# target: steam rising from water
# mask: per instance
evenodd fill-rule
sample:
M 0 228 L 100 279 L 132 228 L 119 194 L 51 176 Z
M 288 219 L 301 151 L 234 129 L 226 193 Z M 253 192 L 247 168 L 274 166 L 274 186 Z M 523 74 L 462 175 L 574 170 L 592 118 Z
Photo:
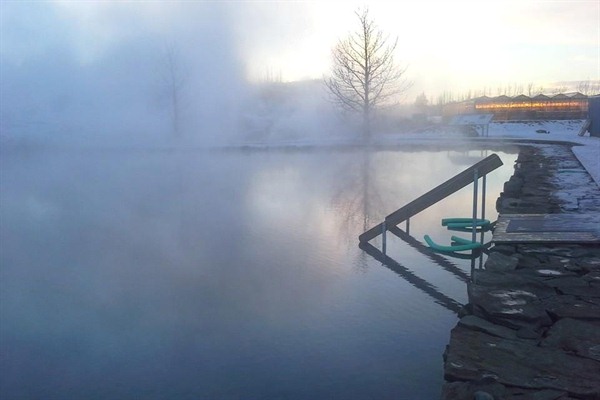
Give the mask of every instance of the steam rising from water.
M 116 2 L 64 3 L 46 3 L 12 2 L 2 4 L 1 96 L 2 108 L 0 116 L 1 140 L 25 139 L 48 143 L 107 145 L 141 145 L 179 142 L 192 145 L 237 142 L 254 138 L 270 139 L 276 131 L 288 136 L 304 135 L 310 130 L 319 134 L 327 127 L 323 110 L 328 108 L 320 84 L 309 96 L 281 103 L 262 87 L 258 89 L 247 82 L 244 59 L 248 50 L 242 47 L 244 30 L 239 25 L 245 23 L 240 11 L 228 4 L 204 2 L 180 3 L 120 3 Z M 246 27 L 256 26 L 259 21 L 246 21 Z

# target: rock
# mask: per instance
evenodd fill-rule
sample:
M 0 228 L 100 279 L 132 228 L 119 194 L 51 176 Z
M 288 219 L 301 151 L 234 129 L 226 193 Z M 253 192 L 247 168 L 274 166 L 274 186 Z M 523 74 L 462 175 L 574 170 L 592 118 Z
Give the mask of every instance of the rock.
M 493 396 L 492 399 L 505 399 L 504 394 L 507 392 L 504 386 L 495 382 L 480 382 L 455 382 L 447 383 L 443 386 L 442 393 L 442 398 L 452 400 L 473 400 L 476 392 L 483 391 Z
M 485 264 L 485 269 L 489 271 L 497 272 L 510 271 L 516 269 L 517 265 L 519 261 L 519 258 L 515 256 L 511 256 L 498 252 L 492 252 L 489 256 Z
M 585 257 L 591 258 L 596 260 L 594 261 L 600 261 L 596 258 L 600 256 L 599 252 L 595 249 L 588 247 L 577 247 L 572 250 L 570 254 L 570 257 L 575 258 L 587 258 Z
M 561 277 L 556 277 L 552 279 L 547 279 L 543 282 L 548 285 L 552 287 L 560 289 L 566 287 L 590 287 L 589 283 L 580 277 L 578 276 L 559 276 Z
M 600 198 L 594 198 L 592 199 L 581 199 L 579 202 L 579 207 L 587 212 L 592 211 L 596 211 L 600 210 Z
M 527 255 L 521 255 L 519 256 L 519 260 L 518 267 L 521 268 L 539 268 L 541 264 L 542 264 L 548 261 L 546 260 L 542 260 L 540 256 L 535 254 L 531 255 L 529 254 L 525 254 Z
M 521 327 L 516 333 L 516 334 L 518 338 L 527 339 L 539 339 L 542 335 L 535 330 L 530 327 Z
M 579 208 L 578 203 L 576 199 L 574 199 L 574 200 L 570 202 L 566 202 L 561 206 L 561 210 L 566 211 L 577 211 Z
M 479 331 L 495 336 L 514 340 L 517 338 L 517 334 L 515 330 L 499 325 L 494 324 L 488 321 L 478 317 L 474 315 L 469 315 L 461 318 L 458 324 L 469 329 Z
M 552 321 L 546 312 L 547 308 L 542 300 L 556 297 L 556 291 L 544 283 L 542 279 L 515 272 L 500 273 L 478 270 L 474 274 L 475 283 L 468 284 L 469 303 L 473 305 L 473 314 L 496 324 L 515 329 L 526 327 L 536 330 L 540 327 L 551 325 Z
M 505 197 L 504 198 L 500 198 L 500 203 L 499 207 L 503 210 L 516 208 L 520 206 L 521 206 L 522 202 L 521 200 L 517 198 Z
M 538 243 L 540 244 L 523 244 L 518 247 L 518 252 L 525 254 L 533 254 L 546 256 L 548 255 L 564 257 L 569 257 L 573 252 L 576 246 L 577 245 L 561 245 L 551 246 L 553 245 Z
M 474 394 L 473 399 L 476 400 L 494 400 L 494 396 L 484 391 L 476 391 Z
M 600 320 L 600 302 L 594 302 L 592 298 L 586 301 L 578 299 L 574 296 L 566 295 L 562 295 L 546 299 L 543 300 L 543 305 L 549 314 L 553 316 L 555 319 L 570 318 L 592 320 Z
M 546 309 L 533 290 L 529 290 L 525 287 L 520 287 L 515 289 L 505 288 L 492 288 L 475 285 L 469 285 L 469 302 L 473 304 L 474 315 L 478 316 L 500 325 L 515 329 L 526 327 L 533 329 L 551 325 L 552 321 L 546 311 Z
M 503 188 L 503 192 L 507 195 L 514 196 L 518 196 L 522 187 L 522 180 L 518 178 L 513 176 L 509 181 L 505 182 Z
M 556 297 L 556 290 L 545 284 L 541 278 L 513 271 L 504 273 L 491 272 L 486 270 L 476 270 L 474 274 L 474 283 L 468 284 L 469 303 L 473 305 L 473 314 L 496 324 L 505 326 L 514 329 L 519 329 L 525 327 L 535 330 L 540 327 L 551 325 L 552 321 L 546 311 L 546 307 L 541 300 Z
M 501 213 L 513 214 L 528 213 L 528 214 L 537 213 L 549 213 L 552 209 L 548 203 L 547 197 L 535 197 L 520 199 L 502 196 L 497 200 L 496 207 Z
M 450 347 L 445 364 L 445 378 L 450 381 L 459 380 L 479 380 L 486 376 L 493 377 L 500 383 L 506 386 L 540 390 L 548 389 L 567 392 L 576 397 L 592 398 L 600 392 L 600 362 L 567 354 L 559 350 L 531 345 L 527 342 L 508 340 L 458 326 L 451 331 Z
M 577 320 L 569 318 L 558 320 L 548 331 L 545 339 L 541 341 L 540 346 L 561 349 L 569 353 L 572 353 L 581 357 L 589 358 L 600 362 L 600 324 Z
M 473 276 L 473 284 L 496 288 L 517 288 L 532 291 L 534 291 L 538 298 L 543 298 L 553 296 L 557 293 L 553 288 L 545 284 L 544 279 L 541 279 L 528 271 L 512 271 L 503 273 L 484 270 L 475 270 Z
M 571 262 L 570 262 L 563 266 L 566 270 L 578 273 L 584 272 L 584 270 L 577 262 L 572 260 Z
M 567 295 L 572 295 L 581 298 L 600 298 L 600 290 L 597 286 L 593 285 L 589 285 L 587 286 L 568 286 L 556 288 L 561 292 L 559 293 Z
M 549 389 L 532 391 L 521 389 L 509 389 L 504 398 L 512 400 L 565 400 L 566 393 L 563 391 L 551 390 Z
M 569 276 L 552 279 L 545 280 L 545 283 L 555 288 L 559 294 L 571 295 L 583 298 L 584 297 L 593 297 L 600 298 L 600 289 L 597 287 L 595 282 L 591 282 L 581 277 L 567 277 Z
M 458 314 L 457 314 L 459 318 L 463 318 L 464 316 L 471 315 L 473 314 L 472 305 L 468 303 L 466 304 L 465 304 L 459 309 Z
M 600 271 L 600 256 L 595 258 L 590 258 L 579 260 L 577 264 L 585 271 L 591 272 L 592 271 Z
M 544 186 L 532 188 L 528 186 L 524 186 L 521 192 L 522 195 L 521 198 L 526 197 L 530 199 L 535 197 L 541 202 L 546 203 L 548 197 L 554 190 L 554 188 L 548 186 L 542 187 Z M 539 197 L 546 197 L 542 202 Z
M 489 253 L 498 252 L 507 255 L 512 255 L 514 254 L 516 250 L 515 246 L 507 245 L 495 245 L 489 249 Z
M 593 282 L 600 283 L 600 270 L 596 270 L 588 273 L 583 276 L 582 279 L 588 282 L 593 283 Z
M 549 279 L 544 279 L 544 283 L 549 286 L 556 287 L 551 283 L 553 279 L 558 277 L 562 278 L 569 277 L 576 277 L 579 279 L 577 274 L 564 268 L 555 266 L 551 266 L 546 268 L 532 269 L 528 271 L 537 276 L 545 278 L 551 278 Z

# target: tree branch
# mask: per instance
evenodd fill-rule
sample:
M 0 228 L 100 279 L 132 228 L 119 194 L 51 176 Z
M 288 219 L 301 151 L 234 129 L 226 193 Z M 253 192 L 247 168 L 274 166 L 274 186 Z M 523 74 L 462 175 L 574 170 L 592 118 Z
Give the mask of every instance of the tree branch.
M 331 77 L 324 81 L 331 96 L 332 101 L 344 110 L 362 114 L 365 130 L 365 136 L 369 135 L 369 126 L 373 113 L 377 108 L 386 104 L 407 90 L 411 84 L 405 80 L 406 67 L 399 67 L 394 62 L 394 56 L 398 43 L 398 38 L 392 41 L 380 30 L 369 16 L 368 9 L 355 11 L 359 24 L 358 29 L 344 40 L 340 40 L 332 51 L 333 66 Z

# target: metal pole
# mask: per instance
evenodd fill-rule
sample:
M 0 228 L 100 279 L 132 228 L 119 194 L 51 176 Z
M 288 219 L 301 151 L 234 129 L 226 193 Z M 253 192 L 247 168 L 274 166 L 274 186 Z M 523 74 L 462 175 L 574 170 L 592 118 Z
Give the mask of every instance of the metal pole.
M 473 186 L 474 184 L 473 191 L 473 212 L 472 235 L 472 242 L 476 242 L 476 227 L 477 211 L 478 189 L 478 172 L 476 168 L 474 171 Z
M 486 192 L 487 178 L 487 174 L 482 176 L 482 194 L 481 215 L 481 219 L 485 219 L 486 201 Z M 483 247 L 485 233 L 483 228 L 482 226 L 480 237 L 480 242 Z M 482 250 L 479 259 L 479 269 L 483 269 L 483 252 Z
M 481 218 L 484 219 L 485 219 L 486 198 L 486 181 L 487 175 L 484 175 L 482 178 L 482 197 L 481 214 Z
M 386 226 L 386 222 L 384 221 L 382 225 L 382 252 L 385 256 L 386 252 L 386 233 L 387 229 Z
M 482 200 L 481 209 L 481 219 L 485 219 L 486 203 L 486 185 L 487 175 L 483 175 L 482 180 L 482 197 L 481 202 Z M 480 237 L 480 242 L 483 246 L 484 240 L 484 230 L 482 226 Z
M 409 217 L 406 221 L 406 233 L 409 234 L 410 234 L 410 219 Z

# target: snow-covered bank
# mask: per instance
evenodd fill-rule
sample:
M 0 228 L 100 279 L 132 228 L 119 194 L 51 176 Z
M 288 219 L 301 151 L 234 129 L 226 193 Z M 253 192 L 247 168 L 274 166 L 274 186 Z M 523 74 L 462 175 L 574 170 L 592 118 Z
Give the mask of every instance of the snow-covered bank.
M 455 127 L 446 127 L 440 126 L 432 127 L 420 133 L 406 134 L 395 134 L 385 135 L 377 139 L 377 143 L 388 144 L 426 141 L 445 142 L 466 141 L 480 141 L 493 140 L 545 142 L 558 142 L 573 143 L 573 151 L 577 158 L 592 177 L 598 186 L 600 186 L 600 138 L 591 137 L 586 133 L 585 137 L 578 135 L 584 124 L 584 120 L 558 120 L 554 121 L 491 122 L 489 126 L 488 135 L 484 137 L 469 137 L 462 133 Z
M 377 135 L 373 137 L 372 143 L 377 146 L 411 144 L 442 144 L 455 145 L 462 142 L 506 141 L 510 142 L 521 141 L 542 142 L 562 142 L 574 144 L 573 151 L 577 158 L 592 177 L 598 186 L 600 186 L 600 138 L 578 135 L 584 123 L 584 120 L 558 120 L 554 121 L 491 122 L 487 137 L 469 137 L 459 131 L 456 127 L 434 126 L 420 132 L 408 133 L 394 133 Z M 314 138 L 280 141 L 259 141 L 239 143 L 234 146 L 262 149 L 269 148 L 291 148 L 357 146 L 361 145 L 360 138 L 338 136 L 328 138 L 324 140 Z
M 489 136 L 497 138 L 529 139 L 539 141 L 561 141 L 578 144 L 580 146 L 573 146 L 572 150 L 575 155 L 594 180 L 599 187 L 600 185 L 600 138 L 587 136 L 590 134 L 583 136 L 578 135 L 584 124 L 584 120 L 569 120 L 565 121 L 542 121 L 491 123 L 489 129 Z
M 508 138 L 527 139 L 539 141 L 561 141 L 578 144 L 572 148 L 574 154 L 595 181 L 598 186 L 600 186 L 600 138 L 578 135 L 583 125 L 584 121 L 580 120 L 572 121 L 541 121 L 514 123 L 490 123 L 489 136 L 499 138 Z
M 600 185 L 600 138 L 587 138 L 591 139 L 585 143 L 580 143 L 584 146 L 577 146 L 572 149 L 578 159 L 594 180 L 599 187 Z
M 154 137 L 140 134 L 117 142 L 104 142 L 99 138 L 91 141 L 86 137 L 66 141 L 53 138 L 26 137 L 20 138 L 0 133 L 0 149 L 6 152 L 11 152 L 16 148 L 37 149 L 35 148 L 102 149 L 110 150 L 119 149 L 130 149 L 156 151 L 189 151 L 219 149 L 254 149 L 258 150 L 279 149 L 328 149 L 350 147 L 361 147 L 363 143 L 357 131 L 349 133 L 349 128 L 332 130 L 303 126 L 290 135 L 255 136 L 249 141 L 249 135 L 241 135 L 244 139 L 208 143 L 179 138 Z M 397 147 L 407 145 L 431 145 L 452 147 L 470 143 L 500 142 L 513 143 L 519 142 L 552 143 L 560 142 L 573 144 L 572 151 L 599 187 L 600 185 L 600 138 L 578 135 L 583 125 L 584 120 L 491 122 L 486 137 L 465 135 L 456 127 L 434 125 L 422 130 L 409 133 L 387 133 L 374 135 L 371 142 L 374 147 Z

